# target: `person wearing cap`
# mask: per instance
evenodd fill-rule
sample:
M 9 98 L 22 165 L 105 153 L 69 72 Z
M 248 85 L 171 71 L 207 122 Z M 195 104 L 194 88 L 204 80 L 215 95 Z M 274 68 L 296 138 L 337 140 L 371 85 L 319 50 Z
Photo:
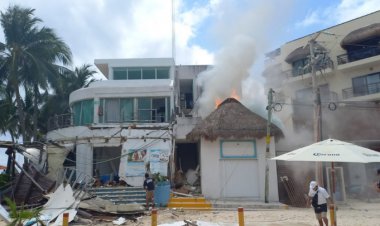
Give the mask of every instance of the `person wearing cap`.
M 327 205 L 328 203 L 332 203 L 330 197 L 330 196 L 326 190 L 322 187 L 318 186 L 318 183 L 315 181 L 311 181 L 309 186 L 309 190 L 308 197 L 309 197 L 308 202 L 308 207 L 311 203 L 312 204 L 315 214 L 320 226 L 323 226 L 323 222 L 326 226 L 328 226 L 327 211 Z

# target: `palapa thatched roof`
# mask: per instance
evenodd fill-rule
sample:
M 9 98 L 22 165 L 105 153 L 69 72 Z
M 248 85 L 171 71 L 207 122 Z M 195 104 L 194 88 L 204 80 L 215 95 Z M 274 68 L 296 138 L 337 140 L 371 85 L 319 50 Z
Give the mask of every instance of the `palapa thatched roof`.
M 186 137 L 187 139 L 194 140 L 200 139 L 200 137 L 204 137 L 207 140 L 215 140 L 218 138 L 233 138 L 237 139 L 246 138 L 261 138 L 267 135 L 266 134 L 267 120 L 256 114 L 251 111 L 234 98 L 227 98 L 213 112 L 199 123 L 195 127 Z M 281 134 L 281 130 L 273 124 L 271 126 L 271 135 L 277 134 Z
M 290 64 L 293 62 L 306 58 L 310 55 L 310 47 L 308 43 L 306 46 L 300 47 L 291 52 L 285 59 L 286 62 Z M 315 45 L 314 43 L 315 51 L 326 51 L 326 49 L 322 46 L 317 43 Z
M 380 23 L 375 23 L 368 26 L 360 28 L 351 32 L 342 39 L 341 43 L 341 47 L 345 49 L 349 46 L 355 44 L 365 41 L 372 38 L 380 37 Z

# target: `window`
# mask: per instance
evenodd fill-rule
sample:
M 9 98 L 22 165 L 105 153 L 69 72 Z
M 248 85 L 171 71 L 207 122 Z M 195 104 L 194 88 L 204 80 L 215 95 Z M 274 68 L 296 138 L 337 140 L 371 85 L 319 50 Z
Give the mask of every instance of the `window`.
M 169 77 L 169 67 L 166 67 L 162 68 L 157 68 L 157 79 L 168 79 Z
M 113 79 L 116 80 L 132 80 L 151 79 L 168 79 L 170 76 L 170 67 L 136 67 L 126 68 L 120 67 L 117 67 L 113 68 Z
M 296 91 L 295 93 L 296 101 L 304 103 L 311 103 L 313 102 L 315 97 L 312 88 L 304 88 L 306 89 L 301 89 Z M 323 101 L 327 102 L 331 100 L 330 96 L 331 92 L 330 92 L 328 84 L 323 84 L 325 85 L 320 85 L 319 88 L 321 101 Z
M 169 103 L 169 98 L 167 97 L 156 97 L 152 98 L 138 98 L 138 120 L 144 122 L 152 122 L 156 123 L 167 122 L 169 117 L 170 110 Z
M 127 73 L 126 68 L 114 68 L 114 80 L 123 80 L 127 79 Z
M 106 99 L 105 102 L 105 121 L 108 122 L 113 122 L 115 123 L 120 122 L 120 100 L 118 99 Z
M 165 98 L 153 98 L 152 101 L 152 110 L 153 108 L 152 115 L 152 120 L 155 122 L 165 122 L 165 112 L 166 114 L 165 108 L 166 110 L 165 103 L 166 102 Z
M 138 98 L 138 120 L 140 121 L 144 121 L 148 122 L 151 121 L 152 117 L 152 111 L 153 109 L 151 107 L 151 98 Z
M 133 121 L 134 119 L 134 109 L 133 98 L 108 98 L 106 99 L 101 99 L 100 104 L 101 111 L 99 111 L 103 113 L 99 116 L 99 122 L 112 123 L 126 122 Z
M 141 68 L 128 68 L 128 80 L 140 80 L 141 78 Z
M 359 96 L 371 94 L 380 92 L 380 73 L 373 73 L 375 74 L 371 74 L 355 78 L 352 79 L 353 88 L 353 92 L 354 96 Z
M 376 37 L 368 39 L 365 41 L 361 42 L 354 45 L 349 45 L 347 48 L 347 52 L 348 58 L 350 62 L 359 60 L 367 58 L 378 55 L 380 54 L 380 50 L 378 47 L 380 41 L 380 37 Z
M 134 119 L 134 105 L 132 97 L 127 99 L 121 99 L 120 103 L 121 117 L 123 118 L 121 118 L 123 122 L 133 121 Z
M 151 123 L 155 123 L 168 122 L 170 112 L 169 97 L 139 97 L 137 98 L 109 98 L 101 99 L 98 111 L 99 119 L 99 123 L 111 123 L 130 122 Z
M 94 107 L 94 103 L 93 99 L 89 99 L 91 100 L 86 100 L 77 102 L 72 105 L 73 112 L 74 112 L 73 116 L 74 120 L 74 124 L 75 126 L 86 125 L 93 123 Z
M 256 144 L 255 140 L 223 140 L 221 141 L 220 142 L 220 156 L 222 159 L 243 158 L 257 158 L 256 148 Z
M 292 75 L 295 76 L 304 75 L 302 74 L 310 73 L 311 71 L 311 67 L 307 66 L 309 65 L 309 58 L 304 58 L 293 62 L 292 65 Z
M 156 75 L 155 77 L 156 70 L 155 72 L 155 68 L 143 68 L 142 71 L 143 75 L 142 73 L 142 79 L 155 79 Z

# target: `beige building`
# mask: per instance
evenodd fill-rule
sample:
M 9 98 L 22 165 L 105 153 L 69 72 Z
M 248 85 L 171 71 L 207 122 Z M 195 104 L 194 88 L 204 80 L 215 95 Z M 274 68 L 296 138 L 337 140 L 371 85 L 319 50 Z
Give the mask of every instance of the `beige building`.
M 321 140 L 332 138 L 348 141 L 376 150 L 380 152 L 380 11 L 372 13 L 352 20 L 285 43 L 279 48 L 267 54 L 265 68 L 263 75 L 266 79 L 266 88 L 274 88 L 276 106 L 274 115 L 281 119 L 285 128 L 285 139 L 277 146 L 277 153 L 289 151 L 296 147 L 313 142 L 313 120 L 314 104 L 313 85 L 320 89 L 321 111 Z M 347 191 L 347 193 L 363 193 L 364 187 L 371 184 L 376 175 L 376 169 L 380 168 L 379 164 L 341 164 L 342 170 L 342 177 L 345 181 L 345 185 L 359 186 L 358 191 Z M 314 85 L 312 79 L 310 59 L 310 52 L 314 52 L 316 73 Z M 311 41 L 314 48 L 310 50 Z

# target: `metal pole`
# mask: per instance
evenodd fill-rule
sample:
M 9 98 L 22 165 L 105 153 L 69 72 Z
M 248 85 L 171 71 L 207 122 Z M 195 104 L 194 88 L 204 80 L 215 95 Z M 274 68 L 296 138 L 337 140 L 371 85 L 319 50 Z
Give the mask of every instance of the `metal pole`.
M 313 115 L 313 128 L 314 142 L 318 142 L 321 141 L 321 107 L 320 92 L 319 87 L 316 81 L 316 67 L 314 48 L 316 38 L 321 34 L 317 32 L 317 35 L 309 41 L 310 55 L 311 74 L 312 80 L 312 86 L 314 98 L 313 105 L 314 112 Z M 322 163 L 317 161 L 316 166 L 316 179 L 319 185 L 323 187 L 323 180 Z
M 238 218 L 239 226 L 244 226 L 244 211 L 243 207 L 238 207 Z
M 151 226 L 157 226 L 157 209 L 152 209 L 151 214 Z
M 268 203 L 269 189 L 269 167 L 268 162 L 270 155 L 270 136 L 271 138 L 270 132 L 271 122 L 272 112 L 273 98 L 273 94 L 274 92 L 272 88 L 270 88 L 268 92 L 268 104 L 267 108 L 268 114 L 267 125 L 266 144 L 266 150 L 265 159 L 266 163 L 265 174 L 265 203 Z
M 69 224 L 68 225 L 69 221 L 68 223 L 69 219 L 69 213 L 63 213 L 63 219 L 62 226 L 68 226 Z

